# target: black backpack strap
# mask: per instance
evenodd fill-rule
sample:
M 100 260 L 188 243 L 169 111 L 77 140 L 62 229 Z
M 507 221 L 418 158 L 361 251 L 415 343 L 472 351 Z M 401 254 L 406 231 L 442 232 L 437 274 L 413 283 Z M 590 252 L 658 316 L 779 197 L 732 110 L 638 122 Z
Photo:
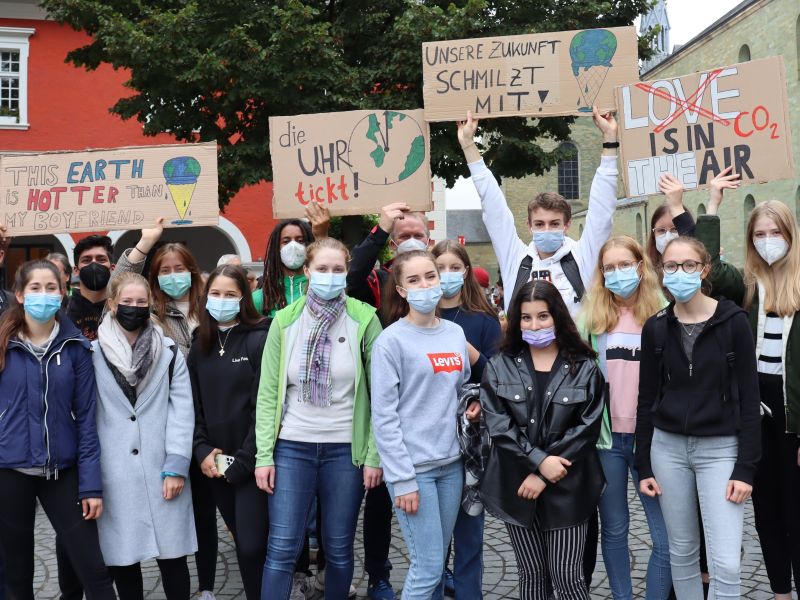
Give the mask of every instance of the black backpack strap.
M 734 348 L 733 333 L 731 319 L 726 319 L 718 328 L 722 337 L 722 350 L 726 355 L 727 368 L 723 377 L 723 402 L 727 399 L 729 395 L 735 407 L 739 407 L 739 393 L 737 373 L 735 366 L 736 354 Z
M 666 374 L 664 356 L 664 349 L 667 337 L 667 308 L 660 310 L 656 315 L 654 334 L 654 354 L 658 362 L 658 376 L 655 402 L 654 400 L 654 407 L 661 403 L 662 388 Z
M 512 303 L 514 298 L 521 288 L 530 278 L 533 259 L 530 255 L 526 255 L 522 260 L 520 264 L 511 297 Z
M 169 364 L 168 375 L 169 383 L 172 384 L 174 370 L 178 349 L 177 344 L 173 344 L 173 345 L 169 347 L 173 355 Z
M 573 288 L 575 295 L 575 302 L 580 303 L 585 293 L 585 287 L 576 261 L 571 251 L 561 258 L 560 263 L 563 271 L 567 279 Z

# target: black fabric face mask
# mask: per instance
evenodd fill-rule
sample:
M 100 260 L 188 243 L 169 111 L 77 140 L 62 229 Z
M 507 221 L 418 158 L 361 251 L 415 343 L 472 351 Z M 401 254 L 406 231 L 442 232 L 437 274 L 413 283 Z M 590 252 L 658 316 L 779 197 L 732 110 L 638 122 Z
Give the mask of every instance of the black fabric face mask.
M 79 270 L 79 277 L 82 285 L 85 285 L 88 290 L 95 291 L 99 291 L 105 288 L 109 281 L 111 273 L 110 268 L 97 262 L 93 262 Z
M 118 323 L 127 331 L 134 331 L 143 327 L 150 320 L 150 308 L 146 306 L 117 305 L 115 316 Z

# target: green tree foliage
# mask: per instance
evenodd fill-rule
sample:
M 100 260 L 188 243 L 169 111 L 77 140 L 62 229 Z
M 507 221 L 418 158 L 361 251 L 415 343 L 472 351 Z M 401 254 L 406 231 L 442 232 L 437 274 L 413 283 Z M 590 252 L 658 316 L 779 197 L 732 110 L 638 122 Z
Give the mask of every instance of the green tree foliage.
M 220 202 L 222 207 L 241 187 L 271 178 L 267 123 L 270 116 L 375 108 L 413 109 L 422 106 L 421 43 L 426 41 L 626 25 L 647 8 L 651 0 L 277 0 L 42 0 L 42 4 L 54 19 L 91 35 L 92 42 L 69 53 L 66 60 L 90 70 L 104 62 L 129 71 L 131 95 L 121 99 L 109 110 L 125 119 L 137 118 L 148 135 L 168 132 L 183 141 L 214 140 L 219 143 Z M 572 118 L 521 119 L 507 118 L 484 121 L 484 153 L 498 176 L 518 177 L 544 172 L 562 158 L 558 151 L 545 152 L 535 140 L 566 140 Z M 454 123 L 431 126 L 431 162 L 434 173 L 452 184 L 466 169 L 456 139 Z M 647 40 L 640 40 L 640 55 L 647 54 Z

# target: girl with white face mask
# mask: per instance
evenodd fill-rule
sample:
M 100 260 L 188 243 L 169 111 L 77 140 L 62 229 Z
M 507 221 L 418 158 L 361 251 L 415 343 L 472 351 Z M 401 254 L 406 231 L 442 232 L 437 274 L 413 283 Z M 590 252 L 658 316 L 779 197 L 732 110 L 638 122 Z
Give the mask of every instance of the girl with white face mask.
M 443 294 L 437 265 L 432 255 L 423 251 L 414 250 L 398 255 L 394 262 L 383 300 L 384 322 L 390 323 L 373 346 L 371 388 L 373 429 L 388 487 L 410 556 L 410 566 L 403 590 L 403 598 L 432 598 L 441 582 L 447 548 L 458 515 L 464 477 L 457 431 L 458 396 L 462 385 L 470 379 L 470 369 L 466 338 L 461 327 L 437 316 L 437 306 Z
M 303 271 L 303 266 L 306 261 L 306 247 L 314 241 L 314 235 L 308 222 L 300 219 L 286 219 L 277 224 L 270 235 L 266 249 L 261 288 L 254 291 L 252 296 L 256 309 L 266 316 L 273 317 L 278 310 L 290 304 L 305 294 L 309 282 Z
M 755 341 L 762 412 L 762 455 L 756 474 L 753 496 L 756 523 L 771 588 L 777 600 L 789 600 L 792 590 L 800 588 L 800 514 L 796 509 L 800 494 L 800 371 L 796 356 L 800 356 L 800 320 L 796 316 L 800 308 L 800 248 L 797 222 L 791 210 L 782 202 L 770 200 L 757 205 L 751 213 L 746 230 L 744 271 L 719 260 L 720 222 L 717 213 L 722 202 L 724 189 L 738 189 L 738 177 L 726 169 L 712 181 L 708 213 L 698 219 L 697 235 L 707 245 L 712 257 L 711 281 L 715 292 L 735 301 L 748 311 Z

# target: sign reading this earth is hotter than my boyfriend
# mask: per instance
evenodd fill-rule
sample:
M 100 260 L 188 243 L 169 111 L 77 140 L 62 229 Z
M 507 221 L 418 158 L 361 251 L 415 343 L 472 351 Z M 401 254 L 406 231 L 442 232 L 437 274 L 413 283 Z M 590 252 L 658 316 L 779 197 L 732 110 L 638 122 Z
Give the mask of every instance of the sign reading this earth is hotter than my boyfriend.
M 217 145 L 212 143 L 132 147 L 74 152 L 56 152 L 0 156 L 0 222 L 6 226 L 11 236 L 135 229 L 149 226 L 159 217 L 165 217 L 165 227 L 216 225 L 218 220 Z
M 614 109 L 614 87 L 638 80 L 638 41 L 634 26 L 611 28 L 422 43 L 422 51 L 425 118 L 430 122 L 463 120 L 468 110 L 482 118 L 517 116 L 531 116 L 590 115 L 594 104 L 604 113 Z
M 273 213 L 275 218 L 301 217 L 311 202 L 317 202 L 327 207 L 332 215 L 356 215 L 380 212 L 380 207 L 392 202 L 404 201 L 415 211 L 430 211 L 432 193 L 429 160 L 429 128 L 422 111 L 362 110 L 269 118 L 270 146 L 273 175 Z
M 776 56 L 683 76 L 625 85 L 617 89 L 622 171 L 627 195 L 632 197 L 659 194 L 658 183 L 661 173 L 670 172 L 680 180 L 686 189 L 705 188 L 721 170 L 731 166 L 744 182 L 763 182 L 795 177 L 783 57 Z

